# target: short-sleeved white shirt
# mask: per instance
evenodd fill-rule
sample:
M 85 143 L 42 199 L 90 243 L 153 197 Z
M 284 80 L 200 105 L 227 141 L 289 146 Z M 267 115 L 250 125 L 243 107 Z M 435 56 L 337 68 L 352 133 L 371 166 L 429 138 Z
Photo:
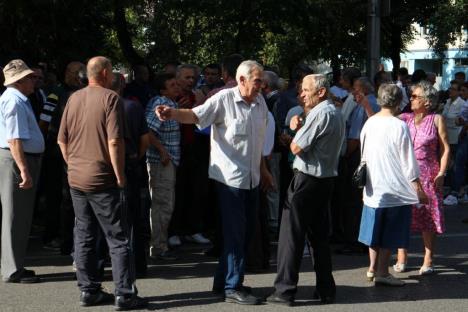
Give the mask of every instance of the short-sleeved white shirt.
M 419 202 L 416 192 L 410 182 L 419 178 L 420 173 L 419 166 L 416 159 L 408 128 L 406 123 L 395 117 L 373 116 L 367 120 L 361 132 L 361 145 L 364 149 L 362 158 L 366 161 L 367 169 L 367 181 L 364 191 L 363 201 L 366 206 L 374 208 L 384 208 L 415 204 Z
M 243 99 L 237 86 L 219 92 L 207 100 L 203 105 L 193 108 L 194 112 L 198 119 L 197 126 L 202 129 L 212 125 L 209 177 L 228 186 L 243 189 L 252 189 L 259 185 L 260 179 L 260 165 L 266 132 L 268 108 L 262 96 L 258 95 L 253 103 L 249 104 Z

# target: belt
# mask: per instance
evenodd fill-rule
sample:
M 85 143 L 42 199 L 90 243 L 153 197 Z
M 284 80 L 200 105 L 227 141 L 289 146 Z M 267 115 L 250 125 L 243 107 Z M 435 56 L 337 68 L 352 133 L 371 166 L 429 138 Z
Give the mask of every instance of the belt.
M 35 157 L 39 157 L 42 156 L 42 153 L 34 153 L 24 152 L 23 151 L 24 155 Z M 10 151 L 10 152 L 12 151 L 8 148 L 1 148 L 1 149 Z

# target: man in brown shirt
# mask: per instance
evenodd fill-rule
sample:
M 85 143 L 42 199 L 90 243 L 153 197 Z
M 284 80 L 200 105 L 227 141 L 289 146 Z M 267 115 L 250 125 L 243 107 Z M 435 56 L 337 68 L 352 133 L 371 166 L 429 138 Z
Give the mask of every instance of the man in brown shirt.
M 78 285 L 81 291 L 80 304 L 85 307 L 112 300 L 113 296 L 102 291 L 97 271 L 96 246 L 96 238 L 99 225 L 106 237 L 111 255 L 113 277 L 115 284 L 115 305 L 117 310 L 139 308 L 147 305 L 147 301 L 137 296 L 129 242 L 129 236 L 122 189 L 125 185 L 124 164 L 124 124 L 122 104 L 119 97 L 114 91 L 107 89 L 111 86 L 113 77 L 111 61 L 104 57 L 94 57 L 87 63 L 88 87 L 71 94 L 62 117 L 58 140 L 64 159 L 68 165 L 68 179 L 76 218 L 74 231 L 75 261 L 77 269 Z

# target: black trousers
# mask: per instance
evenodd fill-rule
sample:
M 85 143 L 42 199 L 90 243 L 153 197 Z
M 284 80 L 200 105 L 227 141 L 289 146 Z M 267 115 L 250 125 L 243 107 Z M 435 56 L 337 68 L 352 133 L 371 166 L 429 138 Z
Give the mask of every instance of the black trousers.
M 75 214 L 74 243 L 75 251 L 74 253 L 77 270 L 77 275 L 78 285 L 81 291 L 96 292 L 101 286 L 100 275 L 98 271 L 97 259 L 96 240 L 99 226 L 101 228 L 108 245 L 112 264 L 112 271 L 116 295 L 128 296 L 136 293 L 136 288 L 134 284 L 135 278 L 132 255 L 129 239 L 129 232 L 126 221 L 125 202 L 123 191 L 117 188 L 113 188 L 97 192 L 85 192 L 71 188 L 70 191 L 73 202 Z
M 332 272 L 332 267 L 329 243 L 330 225 L 329 206 L 335 178 L 316 178 L 297 171 L 294 176 L 289 187 L 282 215 L 278 246 L 277 263 L 277 276 L 274 284 L 276 293 L 288 297 L 294 297 L 297 287 L 300 266 L 306 237 L 310 245 L 313 249 L 314 265 L 317 280 L 316 289 L 321 297 L 335 296 L 336 288 Z

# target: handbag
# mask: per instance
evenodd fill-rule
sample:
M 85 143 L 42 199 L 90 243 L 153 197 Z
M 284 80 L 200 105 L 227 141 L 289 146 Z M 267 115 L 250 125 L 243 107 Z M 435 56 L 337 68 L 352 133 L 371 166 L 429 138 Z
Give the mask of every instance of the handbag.
M 367 178 L 367 167 L 366 162 L 362 157 L 364 149 L 365 140 L 365 136 L 364 135 L 363 143 L 361 149 L 361 161 L 359 165 L 356 169 L 354 173 L 353 172 L 352 181 L 353 185 L 357 187 L 358 188 L 364 188 L 366 184 Z

